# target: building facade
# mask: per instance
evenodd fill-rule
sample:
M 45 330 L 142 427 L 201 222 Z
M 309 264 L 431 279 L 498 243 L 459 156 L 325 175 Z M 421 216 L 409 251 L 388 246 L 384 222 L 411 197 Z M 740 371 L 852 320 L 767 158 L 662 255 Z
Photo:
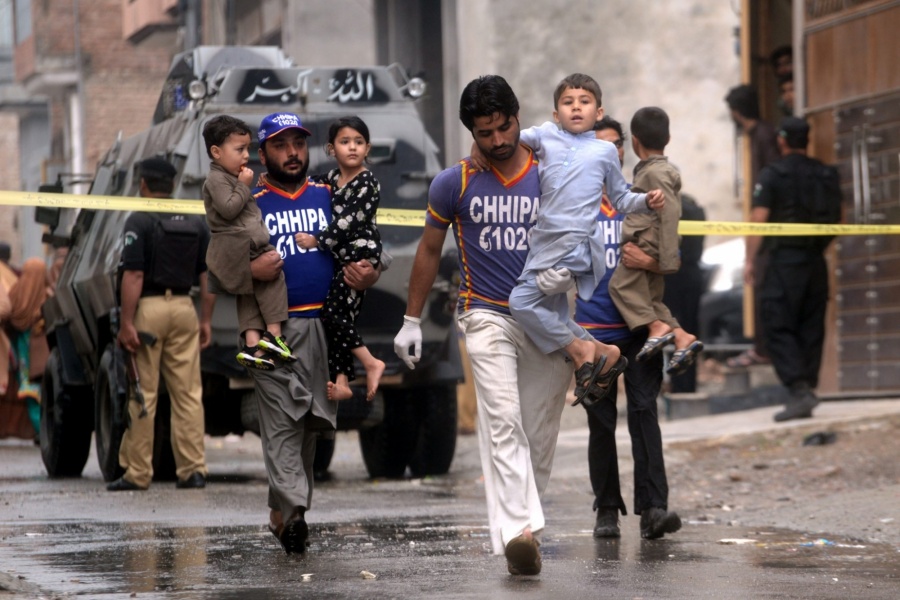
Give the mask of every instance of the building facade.
M 0 118 L 18 122 L 19 178 L 6 174 L 16 161 L 3 161 L 1 189 L 32 189 L 61 177 L 66 191 L 86 191 L 82 175 L 93 172 L 98 159 L 120 134 L 127 136 L 147 126 L 173 54 L 193 45 L 280 45 L 297 65 L 335 66 L 401 63 L 410 76 L 421 76 L 429 85 L 419 107 L 430 133 L 442 150 L 445 165 L 469 153 L 472 138 L 457 121 L 458 94 L 467 82 L 480 74 L 497 73 L 508 79 L 520 98 L 522 125 L 538 124 L 552 117 L 552 90 L 561 77 L 573 72 L 589 73 L 601 84 L 606 112 L 626 125 L 637 108 L 651 104 L 665 108 L 672 120 L 672 141 L 666 152 L 681 170 L 685 189 L 699 199 L 710 219 L 740 219 L 740 205 L 735 191 L 734 130 L 723 101 L 726 90 L 740 80 L 735 30 L 740 20 L 731 3 L 707 0 L 681 2 L 552 0 L 548 1 L 486 0 L 195 0 L 0 0 L 0 12 L 12 13 L 8 63 L 15 65 L 13 83 L 0 81 L 0 90 L 18 89 L 20 96 L 46 112 L 29 112 L 0 99 Z M 5 235 L 20 236 L 21 255 L 30 256 L 42 251 L 30 226 L 31 210 L 15 208 L 18 230 Z M 636 161 L 630 151 L 626 153 L 626 174 Z M 4 37 L 0 31 L 0 65 Z

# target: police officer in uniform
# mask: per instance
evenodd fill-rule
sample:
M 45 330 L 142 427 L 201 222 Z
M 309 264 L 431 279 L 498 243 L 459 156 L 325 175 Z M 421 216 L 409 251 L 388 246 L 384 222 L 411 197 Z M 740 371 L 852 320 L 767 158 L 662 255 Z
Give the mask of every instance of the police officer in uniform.
M 832 238 L 825 236 L 770 236 L 763 240 L 759 237 L 748 238 L 745 277 L 748 283 L 754 282 L 753 261 L 759 252 L 766 252 L 769 260 L 761 285 L 761 314 L 767 348 L 779 379 L 790 393 L 785 409 L 775 415 L 775 422 L 810 417 L 819 401 L 813 390 L 817 387 L 825 330 L 825 319 L 828 296 L 828 275 L 824 252 Z M 787 117 L 781 121 L 777 141 L 783 158 L 762 169 L 754 191 L 750 220 L 754 222 L 799 223 L 838 223 L 841 215 L 839 179 L 835 169 L 807 156 L 809 126 L 803 118 Z
M 106 486 L 109 491 L 146 490 L 151 483 L 155 417 L 160 376 L 164 377 L 171 402 L 171 439 L 176 463 L 177 489 L 205 488 L 207 473 L 204 446 L 204 426 L 199 351 L 209 345 L 211 333 L 210 322 L 216 297 L 207 291 L 205 255 L 209 241 L 209 233 L 202 216 L 135 212 L 126 221 L 122 263 L 120 329 L 117 342 L 127 351 L 134 354 L 147 414 L 141 418 L 141 405 L 133 396 L 128 403 L 129 425 L 120 444 L 119 460 L 125 475 Z M 152 198 L 171 198 L 177 169 L 161 158 L 149 158 L 139 164 L 140 196 Z M 197 281 L 201 291 L 201 313 L 199 321 L 189 291 Z M 152 345 L 143 343 L 137 332 L 148 333 L 157 339 Z M 176 247 L 182 260 L 172 260 L 170 252 Z M 178 236 L 168 238 L 160 231 L 178 231 Z

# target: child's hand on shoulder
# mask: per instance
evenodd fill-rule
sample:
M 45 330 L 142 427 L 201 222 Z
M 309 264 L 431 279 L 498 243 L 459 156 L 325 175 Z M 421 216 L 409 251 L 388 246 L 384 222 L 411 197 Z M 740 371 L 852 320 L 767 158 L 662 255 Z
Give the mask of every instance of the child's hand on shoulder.
M 470 154 L 470 158 L 469 162 L 473 169 L 480 172 L 489 171 L 491 166 L 490 162 L 485 154 L 483 154 L 477 144 L 473 143 Z
M 241 170 L 238 176 L 238 180 L 242 183 L 248 187 L 251 187 L 253 180 L 254 174 L 253 170 L 245 165 L 241 167 Z
M 317 238 L 313 235 L 306 233 L 301 232 L 296 234 L 295 235 L 295 241 L 299 247 L 306 249 L 310 249 L 314 248 L 318 245 Z
M 646 195 L 646 201 L 648 208 L 655 210 L 659 210 L 663 208 L 665 203 L 665 195 L 660 189 L 650 190 Z

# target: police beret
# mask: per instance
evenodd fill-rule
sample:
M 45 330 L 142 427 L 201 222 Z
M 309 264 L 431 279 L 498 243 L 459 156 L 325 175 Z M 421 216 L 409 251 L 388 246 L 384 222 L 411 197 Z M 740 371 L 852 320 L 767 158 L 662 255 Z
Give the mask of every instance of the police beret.
M 152 157 L 144 160 L 139 163 L 141 177 L 152 179 L 156 179 L 173 180 L 177 174 L 176 168 L 169 162 L 161 158 Z
M 779 135 L 785 139 L 791 147 L 804 147 L 807 143 L 810 126 L 804 119 L 796 117 L 786 117 L 781 120 L 779 127 Z
M 779 132 L 783 135 L 808 135 L 810 128 L 808 123 L 804 119 L 796 117 L 784 117 L 780 123 Z

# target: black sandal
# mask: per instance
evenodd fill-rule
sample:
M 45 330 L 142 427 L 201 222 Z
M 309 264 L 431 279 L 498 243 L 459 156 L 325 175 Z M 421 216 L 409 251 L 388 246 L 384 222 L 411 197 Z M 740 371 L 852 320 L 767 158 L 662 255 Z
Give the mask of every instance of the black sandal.
M 591 362 L 585 362 L 575 372 L 575 378 L 576 382 L 574 406 L 583 401 L 591 387 L 600 378 L 600 374 L 607 361 L 606 355 L 600 357 L 599 361 L 595 364 Z
M 667 366 L 666 373 L 672 375 L 679 375 L 685 372 L 696 360 L 699 354 L 703 349 L 703 342 L 696 340 L 683 349 L 677 349 L 673 354 Z
M 665 346 L 674 341 L 675 337 L 674 332 L 670 332 L 661 336 L 653 337 L 649 337 L 645 342 L 635 358 L 638 363 L 653 356 L 662 350 Z
M 620 356 L 619 360 L 607 372 L 602 374 L 595 382 L 588 395 L 584 398 L 583 402 L 585 406 L 590 406 L 608 397 L 612 390 L 618 376 L 624 372 L 628 365 L 628 361 L 626 357 Z

